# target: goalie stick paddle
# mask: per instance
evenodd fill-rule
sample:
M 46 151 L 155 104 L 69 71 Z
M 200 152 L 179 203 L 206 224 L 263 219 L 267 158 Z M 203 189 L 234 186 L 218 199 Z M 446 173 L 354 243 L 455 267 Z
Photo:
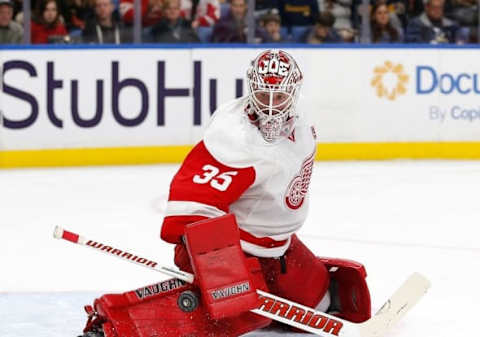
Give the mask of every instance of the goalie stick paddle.
M 257 289 L 260 301 L 257 308 L 250 310 L 255 313 L 314 334 L 319 336 L 328 337 L 336 336 L 341 337 L 378 337 L 382 336 L 411 309 L 426 292 L 430 286 L 430 282 L 419 273 L 414 273 L 405 281 L 372 318 L 362 323 L 353 323 L 271 294 Z M 154 261 L 114 247 L 84 237 L 56 226 L 54 232 L 54 237 L 92 248 L 98 251 L 153 270 L 190 283 L 194 283 L 194 275 L 177 269 L 160 265 Z

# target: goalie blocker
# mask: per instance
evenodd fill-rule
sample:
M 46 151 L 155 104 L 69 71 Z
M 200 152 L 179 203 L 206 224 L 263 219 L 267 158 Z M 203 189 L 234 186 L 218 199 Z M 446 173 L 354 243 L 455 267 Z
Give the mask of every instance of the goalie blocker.
M 216 218 L 204 220 L 185 226 L 184 239 L 195 278 L 196 283 L 200 289 L 205 307 L 213 319 L 236 316 L 242 312 L 246 312 L 257 307 L 259 302 L 254 283 L 248 271 L 247 260 L 240 246 L 240 236 L 234 215 L 228 215 Z
M 195 271 L 195 283 L 191 285 L 175 279 L 169 280 L 121 294 L 105 295 L 95 301 L 94 308 L 86 307 L 90 317 L 84 332 L 103 331 L 105 337 L 145 337 L 160 333 L 166 337 L 194 335 L 198 337 L 207 336 L 237 336 L 269 325 L 271 320 L 248 311 L 257 308 L 265 309 L 265 304 L 255 292 L 257 288 L 317 309 L 328 288 L 330 296 L 329 312 L 352 322 L 362 322 L 370 318 L 370 295 L 365 281 L 366 273 L 362 265 L 352 261 L 315 257 L 294 234 L 289 248 L 282 259 L 265 258 L 245 257 L 239 246 L 238 228 L 232 215 L 201 221 L 187 226 L 185 233 L 185 244 L 176 245 L 175 263 L 184 271 Z M 276 303 L 268 310 L 278 312 L 285 317 L 289 316 L 288 307 Z M 311 313 L 306 312 L 302 315 L 297 312 L 295 320 L 306 325 L 311 324 Z M 206 235 L 215 239 L 206 240 Z

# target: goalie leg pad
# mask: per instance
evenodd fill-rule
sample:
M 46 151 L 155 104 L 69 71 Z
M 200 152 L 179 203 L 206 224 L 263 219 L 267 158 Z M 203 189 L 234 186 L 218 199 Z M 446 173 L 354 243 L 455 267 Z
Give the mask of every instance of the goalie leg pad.
M 329 311 L 337 316 L 352 322 L 359 323 L 366 321 L 371 317 L 371 300 L 366 278 L 367 274 L 363 265 L 357 262 L 349 260 L 334 258 L 330 258 L 320 257 L 319 260 L 326 265 L 329 271 L 331 281 L 330 290 L 329 288 L 332 304 Z
M 270 324 L 270 319 L 248 312 L 242 314 L 234 318 L 227 318 L 220 320 L 214 320 L 210 319 L 207 311 L 201 301 L 195 309 L 189 312 L 183 311 L 178 303 L 180 296 L 186 292 L 199 293 L 199 288 L 176 279 L 171 279 L 159 283 L 121 294 L 108 294 L 96 299 L 94 305 L 97 324 L 90 324 L 84 332 L 88 333 L 102 329 L 106 337 L 149 337 L 153 336 L 172 337 L 186 336 L 207 337 L 218 337 L 223 336 L 235 337 L 266 326 Z
M 281 259 L 271 258 L 259 258 L 267 285 L 273 294 L 280 296 L 310 307 L 316 307 L 325 295 L 329 286 L 329 274 L 323 262 L 316 257 L 298 238 L 296 235 L 292 235 L 290 246 L 284 255 Z
M 187 225 L 184 234 L 185 242 L 189 257 L 194 273 L 196 283 L 200 288 L 204 305 L 213 319 L 218 319 L 236 316 L 257 307 L 259 303 L 254 284 L 249 273 L 245 255 L 240 246 L 240 237 L 235 218 L 231 213 L 224 216 L 200 221 Z

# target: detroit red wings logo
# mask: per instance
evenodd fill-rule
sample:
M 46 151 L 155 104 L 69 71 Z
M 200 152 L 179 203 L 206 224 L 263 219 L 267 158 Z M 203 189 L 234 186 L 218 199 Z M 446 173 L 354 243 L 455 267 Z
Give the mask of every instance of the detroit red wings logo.
M 303 203 L 308 190 L 313 169 L 314 158 L 315 150 L 310 156 L 305 159 L 303 163 L 299 174 L 293 178 L 288 187 L 286 193 L 285 199 L 287 206 L 291 209 L 295 210 L 301 207 Z

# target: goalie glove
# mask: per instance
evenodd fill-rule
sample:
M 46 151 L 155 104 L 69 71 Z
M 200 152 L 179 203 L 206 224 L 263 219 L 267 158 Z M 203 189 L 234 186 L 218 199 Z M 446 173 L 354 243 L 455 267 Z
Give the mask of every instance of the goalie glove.
M 187 225 L 185 229 L 184 238 L 189 257 L 195 276 L 195 280 L 201 291 L 203 301 L 210 315 L 214 319 L 236 316 L 243 312 L 253 309 L 258 305 L 258 298 L 252 277 L 249 272 L 246 258 L 240 246 L 239 230 L 233 215 L 229 214 L 220 217 L 204 220 Z

